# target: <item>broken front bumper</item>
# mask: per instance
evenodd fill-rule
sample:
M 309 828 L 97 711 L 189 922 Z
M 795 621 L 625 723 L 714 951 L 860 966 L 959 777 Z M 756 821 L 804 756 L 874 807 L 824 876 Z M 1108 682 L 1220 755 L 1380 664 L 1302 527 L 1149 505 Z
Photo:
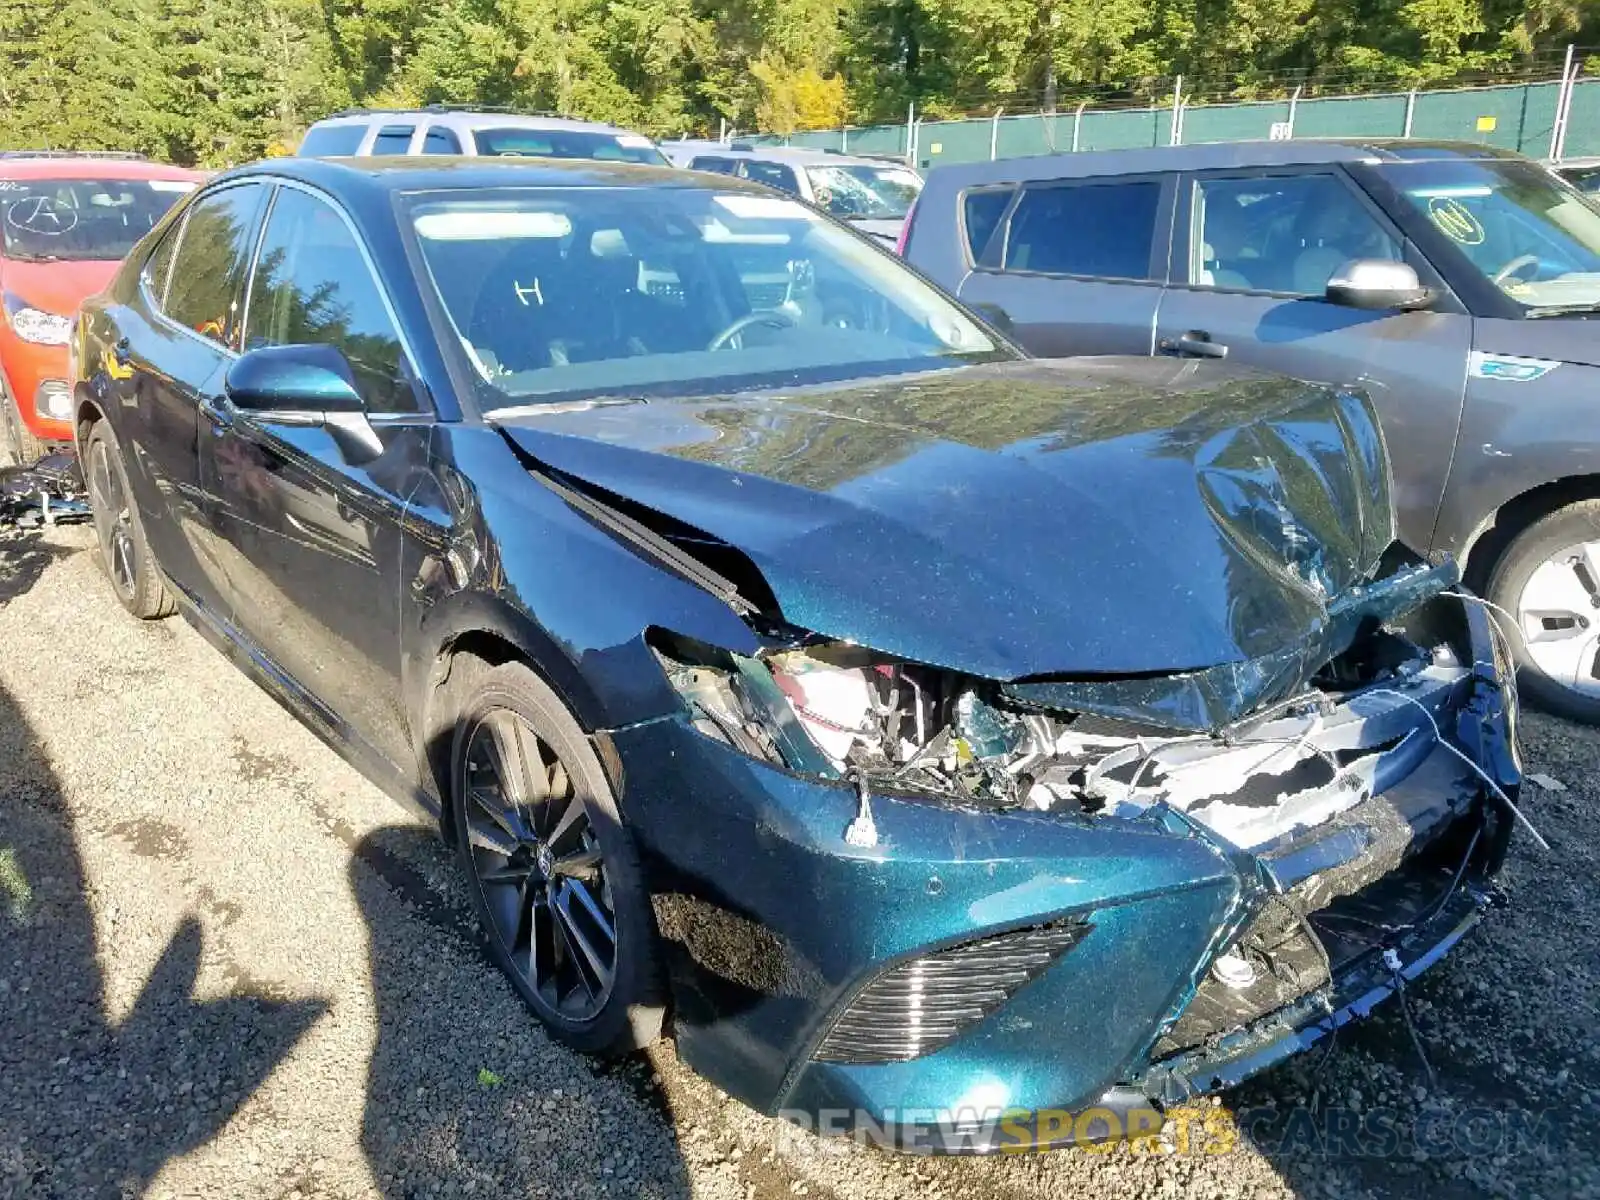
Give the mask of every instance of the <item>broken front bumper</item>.
M 1511 820 L 1460 758 L 1436 742 L 1402 778 L 1269 858 L 1232 847 L 1189 818 L 1159 804 L 1137 818 L 956 808 L 942 800 L 874 796 L 878 844 L 864 849 L 844 840 L 858 805 L 853 789 L 777 769 L 725 747 L 673 716 L 609 734 L 623 813 L 640 846 L 671 974 L 678 1053 L 721 1088 L 764 1112 L 798 1115 L 818 1129 L 882 1129 L 908 1148 L 998 1149 L 983 1121 L 1009 1111 L 1080 1112 L 1102 1103 L 1163 1103 L 1237 1083 L 1381 1000 L 1392 980 L 1382 952 L 1392 948 L 1408 973 L 1422 970 L 1461 935 L 1504 851 Z M 1290 903 L 1316 919 L 1333 972 L 1276 981 L 1262 994 L 1217 1002 L 1211 964 Z M 1482 612 L 1468 610 L 1476 665 L 1444 735 L 1514 798 L 1519 778 L 1508 706 Z

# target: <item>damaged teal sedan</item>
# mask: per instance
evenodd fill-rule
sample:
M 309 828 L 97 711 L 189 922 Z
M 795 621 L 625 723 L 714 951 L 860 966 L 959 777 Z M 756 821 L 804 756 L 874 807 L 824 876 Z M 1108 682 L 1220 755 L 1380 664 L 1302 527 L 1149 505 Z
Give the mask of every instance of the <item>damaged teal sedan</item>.
M 1492 613 L 1457 586 L 1454 570 L 1397 545 L 1384 444 L 1365 397 L 1202 361 L 1030 360 L 891 256 L 811 209 L 741 182 L 619 164 L 368 161 L 264 163 L 213 179 L 143 244 L 77 323 L 76 424 L 107 573 L 122 604 L 144 619 L 180 611 L 380 785 L 430 814 L 458 853 L 493 958 L 555 1038 L 595 1054 L 626 1053 L 670 1031 L 684 1060 L 744 1103 L 830 1129 L 862 1129 L 904 1148 L 1003 1149 L 1020 1113 L 1105 1113 L 1101 1127 L 1236 1083 L 1359 1016 L 1436 960 L 1477 920 L 1516 821 L 1515 699 Z M 1078 1121 L 1028 1131 L 1029 1145 L 1083 1134 Z

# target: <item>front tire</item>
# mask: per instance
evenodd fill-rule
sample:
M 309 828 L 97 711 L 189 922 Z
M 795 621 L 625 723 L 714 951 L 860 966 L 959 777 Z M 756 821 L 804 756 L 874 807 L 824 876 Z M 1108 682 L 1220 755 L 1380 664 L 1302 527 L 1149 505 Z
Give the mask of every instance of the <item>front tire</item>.
M 458 708 L 451 757 L 450 791 L 456 848 L 491 955 L 521 998 L 557 1039 L 583 1052 L 611 1056 L 646 1046 L 659 1037 L 664 1015 L 654 924 L 635 849 L 621 821 L 606 775 L 585 734 L 553 691 L 531 669 L 514 662 L 492 667 L 468 655 L 452 663 L 452 693 L 466 697 Z
M 93 426 L 83 444 L 85 459 L 82 465 L 99 544 L 101 563 L 119 601 L 131 615 L 144 620 L 161 619 L 175 612 L 175 601 L 149 548 L 139 513 L 130 491 L 121 453 L 109 426 L 102 419 Z
M 0 436 L 4 442 L 4 447 L 13 463 L 20 466 L 30 466 L 41 458 L 44 452 L 43 444 L 22 421 L 15 399 L 10 394 L 2 372 L 0 372 Z
M 1575 721 L 1600 724 L 1600 500 L 1584 500 L 1561 507 L 1520 531 L 1505 549 L 1489 577 L 1486 597 L 1505 611 L 1494 614 L 1509 636 L 1521 694 L 1544 711 Z

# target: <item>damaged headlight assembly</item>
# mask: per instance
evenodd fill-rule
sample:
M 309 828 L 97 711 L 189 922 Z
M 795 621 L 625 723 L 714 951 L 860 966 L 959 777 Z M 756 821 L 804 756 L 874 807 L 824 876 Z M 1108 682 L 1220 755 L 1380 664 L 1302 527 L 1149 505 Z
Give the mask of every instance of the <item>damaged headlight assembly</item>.
M 667 635 L 652 638 L 653 649 L 696 730 L 749 756 L 799 774 L 851 783 L 859 792 L 861 813 L 846 840 L 872 845 L 870 796 L 882 793 L 941 802 L 954 807 L 1133 818 L 1159 804 L 1206 828 L 1234 848 L 1256 851 L 1329 820 L 1376 794 L 1441 744 L 1499 792 L 1482 768 L 1450 744 L 1444 722 L 1477 678 L 1460 613 L 1472 597 L 1440 589 L 1399 618 L 1367 622 L 1346 646 L 1285 696 L 1264 701 L 1244 717 L 1219 728 L 1181 728 L 1127 717 L 1117 703 L 1130 681 L 1113 679 L 1102 686 L 1002 683 L 896 659 L 853 644 L 790 631 L 753 656 L 739 655 Z M 1177 675 L 1140 684 L 1177 693 L 1194 679 Z M 1064 694 L 1085 702 L 1077 710 L 1052 702 Z M 1103 698 L 1102 711 L 1086 710 Z

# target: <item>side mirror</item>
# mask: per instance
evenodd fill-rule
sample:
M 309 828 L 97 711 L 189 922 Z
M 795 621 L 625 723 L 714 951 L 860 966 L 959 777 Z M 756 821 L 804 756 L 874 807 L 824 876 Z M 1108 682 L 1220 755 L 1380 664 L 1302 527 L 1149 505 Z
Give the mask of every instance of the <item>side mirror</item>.
M 339 349 L 322 343 L 258 348 L 244 354 L 229 367 L 223 386 L 231 405 L 265 423 L 324 427 L 352 465 L 367 462 L 383 453 L 384 445 L 369 421 L 348 360 Z
M 1325 296 L 1329 302 L 1362 310 L 1385 310 L 1390 309 L 1413 310 L 1426 307 L 1434 299 L 1430 290 L 1422 285 L 1415 269 L 1406 263 L 1375 259 L 1356 259 L 1345 262 L 1327 282 Z
M 354 385 L 350 365 L 338 348 L 322 344 L 265 347 L 247 352 L 234 362 L 226 374 L 225 389 L 229 399 L 237 409 L 266 416 L 276 413 L 363 413 L 364 404 Z

